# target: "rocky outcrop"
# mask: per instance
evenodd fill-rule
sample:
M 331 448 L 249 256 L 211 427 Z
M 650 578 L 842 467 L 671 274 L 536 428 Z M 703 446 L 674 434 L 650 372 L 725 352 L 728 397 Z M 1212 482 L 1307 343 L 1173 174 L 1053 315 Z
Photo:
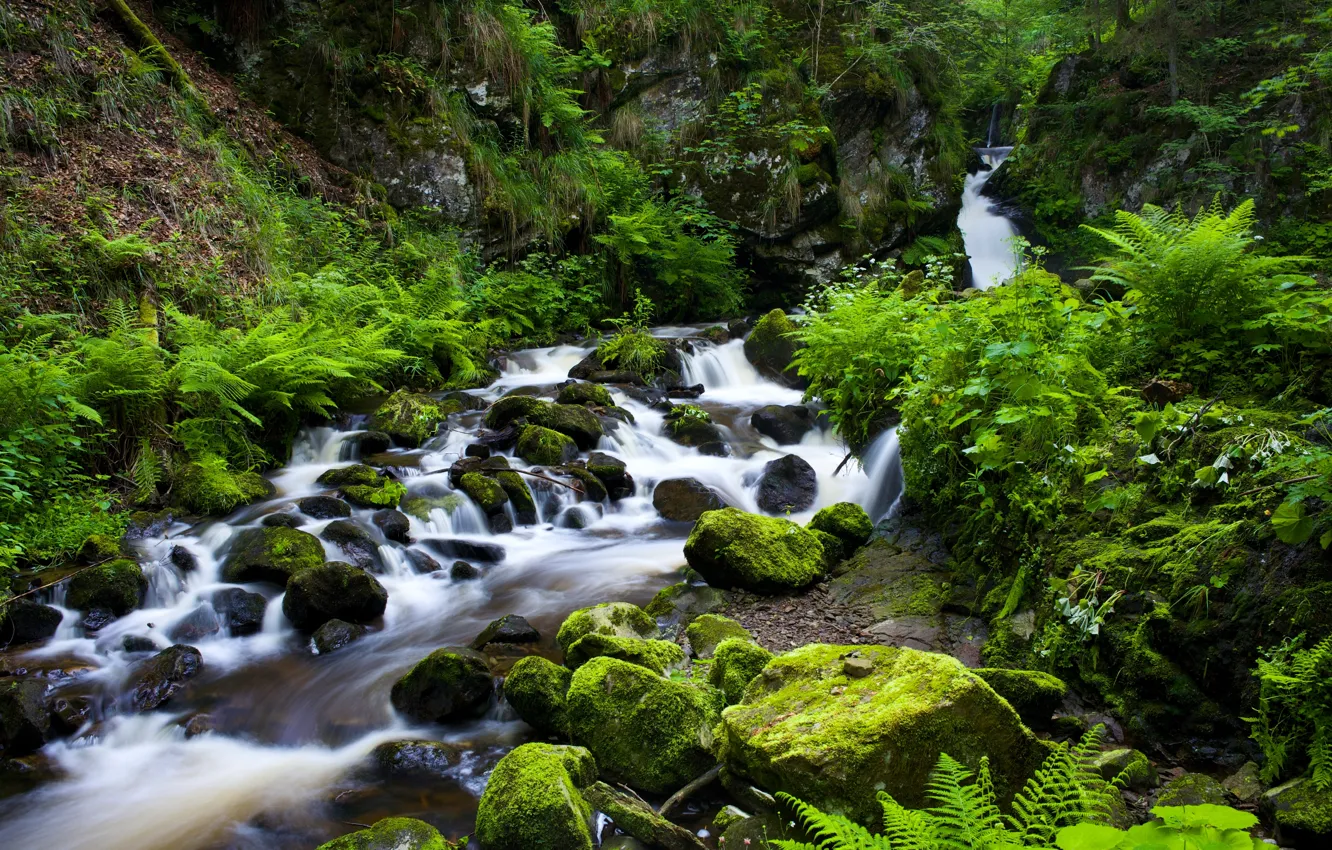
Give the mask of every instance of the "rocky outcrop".
M 715 587 L 746 589 L 761 593 L 787 592 L 807 587 L 824 574 L 825 554 L 823 546 L 813 533 L 785 519 L 749 514 L 733 508 L 705 513 L 700 517 L 685 545 L 685 555 L 690 565 Z
M 861 506 L 847 502 L 841 502 L 824 508 L 818 511 L 807 526 L 810 530 L 823 532 L 835 538 L 839 546 L 838 560 L 854 555 L 856 550 L 868 542 L 873 531 L 873 524 L 865 510 Z
M 791 445 L 800 443 L 803 438 L 815 425 L 809 408 L 802 405 L 766 405 L 751 415 L 751 424 L 759 433 L 771 438 L 779 445 Z
M 790 335 L 797 329 L 794 323 L 782 310 L 775 309 L 760 318 L 744 343 L 744 350 L 747 358 L 763 376 L 782 384 L 799 388 L 807 383 L 792 370 L 792 362 L 799 345 Z

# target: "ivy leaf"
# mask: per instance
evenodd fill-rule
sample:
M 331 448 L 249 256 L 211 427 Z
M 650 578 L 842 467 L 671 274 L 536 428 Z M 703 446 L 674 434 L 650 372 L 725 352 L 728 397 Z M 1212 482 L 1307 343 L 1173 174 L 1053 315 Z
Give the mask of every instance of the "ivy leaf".
M 1314 527 L 1312 518 L 1307 516 L 1303 503 L 1286 501 L 1282 503 L 1273 514 L 1270 521 L 1273 528 L 1279 540 L 1291 545 L 1299 545 L 1309 540 L 1313 533 Z

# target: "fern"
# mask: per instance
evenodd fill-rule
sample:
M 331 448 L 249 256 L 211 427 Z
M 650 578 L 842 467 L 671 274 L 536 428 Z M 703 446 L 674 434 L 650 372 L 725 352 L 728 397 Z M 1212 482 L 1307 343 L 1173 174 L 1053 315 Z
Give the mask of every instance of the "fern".
M 1264 752 L 1263 779 L 1271 784 L 1294 772 L 1291 757 L 1302 749 L 1307 762 L 1310 782 L 1318 791 L 1332 787 L 1332 637 L 1325 638 L 1310 648 L 1301 648 L 1305 636 L 1301 635 L 1267 651 L 1258 661 L 1255 672 L 1260 682 L 1258 715 L 1248 720 L 1253 725 L 1252 736 Z
M 134 488 L 134 501 L 139 504 L 148 504 L 154 502 L 157 496 L 157 487 L 163 478 L 161 461 L 147 438 L 140 440 L 139 449 L 131 469 Z

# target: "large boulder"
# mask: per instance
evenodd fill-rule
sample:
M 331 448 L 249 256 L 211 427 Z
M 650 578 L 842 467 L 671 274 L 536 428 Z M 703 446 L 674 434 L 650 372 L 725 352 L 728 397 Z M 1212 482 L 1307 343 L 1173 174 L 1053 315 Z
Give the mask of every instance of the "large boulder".
M 526 395 L 509 395 L 496 401 L 488 410 L 484 418 L 484 423 L 487 428 L 493 430 L 500 430 L 525 418 L 535 410 L 548 403 L 534 396 Z
M 321 533 L 320 538 L 337 546 L 347 561 L 364 570 L 377 569 L 381 562 L 379 551 L 379 545 L 369 533 L 353 520 L 335 520 L 327 525 Z
M 687 626 L 692 619 L 716 609 L 726 602 L 725 592 L 704 584 L 697 585 L 687 582 L 681 582 L 662 589 L 644 609 L 646 613 L 662 622 L 668 627 Z
M 293 575 L 324 563 L 325 557 L 323 546 L 315 536 L 295 529 L 280 527 L 266 527 L 244 531 L 238 537 L 222 570 L 222 580 L 234 583 L 265 582 L 284 586 Z
M 757 503 L 761 510 L 773 514 L 798 513 L 813 506 L 818 492 L 817 474 L 808 462 L 796 455 L 787 455 L 766 464 L 758 485 Z
M 297 505 L 301 513 L 316 519 L 334 519 L 351 517 L 351 506 L 344 501 L 333 496 L 317 495 L 298 500 Z
M 753 641 L 753 635 L 738 622 L 730 618 L 716 614 L 706 613 L 697 617 L 687 626 L 685 634 L 689 642 L 692 654 L 698 658 L 710 658 L 717 647 L 725 640 L 734 639 Z
M 552 466 L 570 462 L 578 456 L 578 447 L 572 439 L 551 429 L 528 423 L 520 429 L 516 447 L 517 454 L 527 462 L 537 465 Z
M 610 455 L 600 452 L 591 452 L 586 463 L 586 470 L 600 480 L 604 486 L 610 499 L 616 501 L 632 496 L 635 491 L 634 479 L 628 474 L 625 462 Z
M 374 576 L 360 568 L 344 562 L 330 562 L 301 572 L 292 577 L 283 598 L 283 612 L 296 628 L 311 632 L 330 620 L 336 619 L 359 624 L 374 620 L 383 615 L 387 602 L 387 592 Z
M 750 423 L 759 433 L 771 438 L 779 445 L 799 444 L 803 438 L 815 425 L 809 409 L 802 405 L 766 405 L 751 415 Z
M 558 631 L 556 639 L 563 652 L 568 653 L 573 644 L 586 635 L 593 634 L 631 638 L 655 638 L 658 632 L 655 621 L 637 606 L 622 602 L 611 602 L 577 610 L 568 615 Z
M 717 724 L 722 701 L 720 691 L 673 681 L 637 665 L 613 658 L 599 657 L 589 661 L 574 672 L 568 696 L 568 715 L 573 741 L 591 750 L 605 775 L 649 793 L 670 794 L 713 767 L 713 727 Z
M 746 688 L 774 657 L 772 653 L 750 640 L 730 637 L 719 644 L 713 654 L 713 662 L 708 671 L 708 683 L 722 692 L 727 706 L 741 702 Z
M 868 542 L 873 531 L 873 524 L 867 512 L 859 505 L 847 502 L 840 502 L 822 509 L 817 512 L 807 526 L 810 530 L 824 532 L 839 540 L 840 555 L 839 560 L 849 557 L 859 548 Z
M 250 471 L 237 472 L 230 470 L 222 459 L 214 457 L 203 463 L 192 462 L 178 466 L 173 470 L 171 492 L 174 503 L 195 514 L 219 516 L 224 515 L 241 506 L 250 504 L 273 495 L 273 485 L 256 472 Z
M 496 481 L 479 472 L 468 472 L 461 476 L 459 482 L 459 488 L 489 516 L 503 511 L 508 502 L 508 496 L 503 487 Z
M 782 790 L 820 808 L 866 824 L 882 814 L 875 794 L 882 789 L 908 808 L 924 808 L 930 775 L 942 751 L 974 769 L 987 755 L 1000 799 L 1008 799 L 1041 763 L 1046 750 L 1009 706 L 984 681 L 951 657 L 908 649 L 811 644 L 773 659 L 745 690 L 743 703 L 725 709 L 721 731 L 726 770 L 771 791 Z
M 1280 846 L 1308 850 L 1332 846 L 1332 790 L 1318 791 L 1308 779 L 1301 777 L 1267 791 L 1261 798 L 1260 808 L 1276 826 L 1275 837 Z
M 1000 696 L 1004 697 L 1026 723 L 1033 728 L 1044 729 L 1050 725 L 1053 713 L 1061 704 L 1068 691 L 1067 685 L 1060 679 L 1052 675 L 1037 671 L 990 668 L 979 668 L 974 672 L 985 680 Z
M 596 446 L 604 432 L 600 421 L 594 413 L 580 405 L 546 403 L 527 414 L 529 422 L 551 429 L 572 438 L 581 450 L 590 450 Z
M 696 448 L 717 443 L 724 443 L 724 436 L 719 428 L 712 421 L 710 415 L 703 409 L 694 405 L 679 405 L 670 410 L 664 418 L 664 431 L 671 440 L 682 445 Z
M 437 401 L 427 396 L 400 390 L 392 394 L 375 413 L 370 422 L 370 428 L 388 434 L 396 444 L 410 448 L 418 447 L 437 433 L 440 426 L 450 414 L 461 412 L 463 405 L 455 400 Z
M 568 669 L 540 656 L 532 655 L 518 660 L 510 670 L 502 685 L 505 699 L 524 721 L 547 736 L 568 737 L 567 694 L 573 675 Z
M 566 656 L 565 665 L 571 669 L 576 669 L 595 657 L 609 657 L 629 662 L 661 674 L 668 669 L 682 665 L 686 659 L 683 649 L 674 642 L 662 640 L 651 640 L 595 634 L 588 634 L 572 644 Z
M 8 757 L 22 756 L 40 749 L 51 737 L 51 717 L 45 701 L 45 684 L 33 679 L 0 678 L 0 747 Z
M 788 335 L 797 329 L 795 323 L 781 310 L 775 309 L 759 319 L 744 344 L 744 350 L 747 358 L 763 376 L 787 386 L 802 388 L 806 383 L 790 368 L 796 351 L 802 346 Z
M 653 491 L 653 506 L 665 519 L 681 522 L 694 522 L 705 512 L 723 509 L 727 505 L 717 492 L 693 478 L 666 479 L 658 483 Z
M 522 525 L 533 525 L 537 523 L 538 517 L 535 501 L 530 489 L 520 473 L 513 471 L 498 471 L 491 474 L 494 479 L 502 488 L 514 510 L 518 523 Z
M 393 685 L 390 696 L 393 707 L 414 721 L 445 723 L 476 718 L 483 714 L 489 705 L 495 687 L 485 656 L 473 650 L 461 647 L 446 647 L 435 651 L 419 662 L 402 678 Z
M 1162 790 L 1157 801 L 1157 805 L 1174 807 L 1185 806 L 1216 805 L 1226 805 L 1227 799 L 1226 791 L 1218 780 L 1206 774 L 1198 773 L 1184 773 L 1169 781 Z
M 454 845 L 446 841 L 436 828 L 421 820 L 404 817 L 391 817 L 382 819 L 369 828 L 356 831 L 320 845 L 316 850 L 450 850 Z
M 358 507 L 376 509 L 396 507 L 406 494 L 406 489 L 401 483 L 364 464 L 357 464 L 352 466 L 328 470 L 316 479 L 318 484 L 338 488 L 344 499 Z
M 477 810 L 476 835 L 485 850 L 591 850 L 595 846 L 591 830 L 593 811 L 579 791 L 597 779 L 597 763 L 585 748 L 529 742 L 516 748 L 502 758 L 489 778 Z
M 203 665 L 202 655 L 195 647 L 180 644 L 171 646 L 139 664 L 132 672 L 127 687 L 130 708 L 134 711 L 152 711 L 164 704 L 183 687 L 185 682 L 197 674 Z
M 576 405 L 582 405 L 591 404 L 607 408 L 615 406 L 613 398 L 609 390 L 605 387 L 599 384 L 583 382 L 571 382 L 561 388 L 556 400 L 559 404 Z
M 61 623 L 62 615 L 56 608 L 38 603 L 29 599 L 15 599 L 8 602 L 0 619 L 0 645 L 11 644 L 21 644 L 43 640 L 53 636 Z
M 813 533 L 785 519 L 751 514 L 732 508 L 705 513 L 700 517 L 686 543 L 684 553 L 691 567 L 716 588 L 741 588 L 762 593 L 778 593 L 801 589 L 818 580 L 824 571 L 825 549 Z
M 117 616 L 122 616 L 138 607 L 147 582 L 139 565 L 129 559 L 118 559 L 97 566 L 88 568 L 74 575 L 67 583 L 66 606 L 80 610 L 104 609 Z

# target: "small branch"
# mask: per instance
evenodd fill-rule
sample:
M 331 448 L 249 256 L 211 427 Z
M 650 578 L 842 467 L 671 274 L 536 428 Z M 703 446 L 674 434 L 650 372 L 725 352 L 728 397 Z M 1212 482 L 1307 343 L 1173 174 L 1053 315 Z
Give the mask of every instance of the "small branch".
M 834 470 L 833 477 L 836 477 L 853 457 L 854 453 L 849 451 L 844 458 L 839 464 L 837 468 Z
M 208 115 L 212 115 L 212 109 L 195 86 L 182 66 L 171 55 L 161 41 L 127 4 L 126 0 L 108 0 L 108 4 L 139 44 L 140 53 L 159 62 L 174 85 L 186 99 L 203 108 Z
M 565 487 L 579 493 L 585 493 L 581 486 L 576 486 L 556 479 L 551 477 L 528 471 L 518 469 L 498 470 L 501 471 L 509 471 L 539 479 Z
M 86 566 L 68 574 L 47 585 L 37 587 L 23 593 L 12 596 L 7 601 L 16 600 L 55 586 L 81 573 L 96 567 L 101 566 L 103 562 L 98 563 Z
M 1187 427 L 1188 434 L 1191 436 L 1196 434 L 1196 428 L 1202 416 L 1214 405 L 1219 401 L 1220 396 L 1218 395 L 1201 407 L 1195 413 L 1191 418 Z M 1176 445 L 1183 440 L 1185 433 L 1182 431 L 1166 448 L 1164 453 L 1168 460 Z
M 659 815 L 669 818 L 672 812 L 688 798 L 717 779 L 722 766 L 718 764 L 702 775 L 687 784 L 664 802 L 658 811 Z
M 1299 483 L 1316 479 L 1322 476 L 1314 474 L 1294 478 L 1257 487 L 1247 491 L 1238 494 L 1237 498 L 1255 494 L 1264 490 Z

